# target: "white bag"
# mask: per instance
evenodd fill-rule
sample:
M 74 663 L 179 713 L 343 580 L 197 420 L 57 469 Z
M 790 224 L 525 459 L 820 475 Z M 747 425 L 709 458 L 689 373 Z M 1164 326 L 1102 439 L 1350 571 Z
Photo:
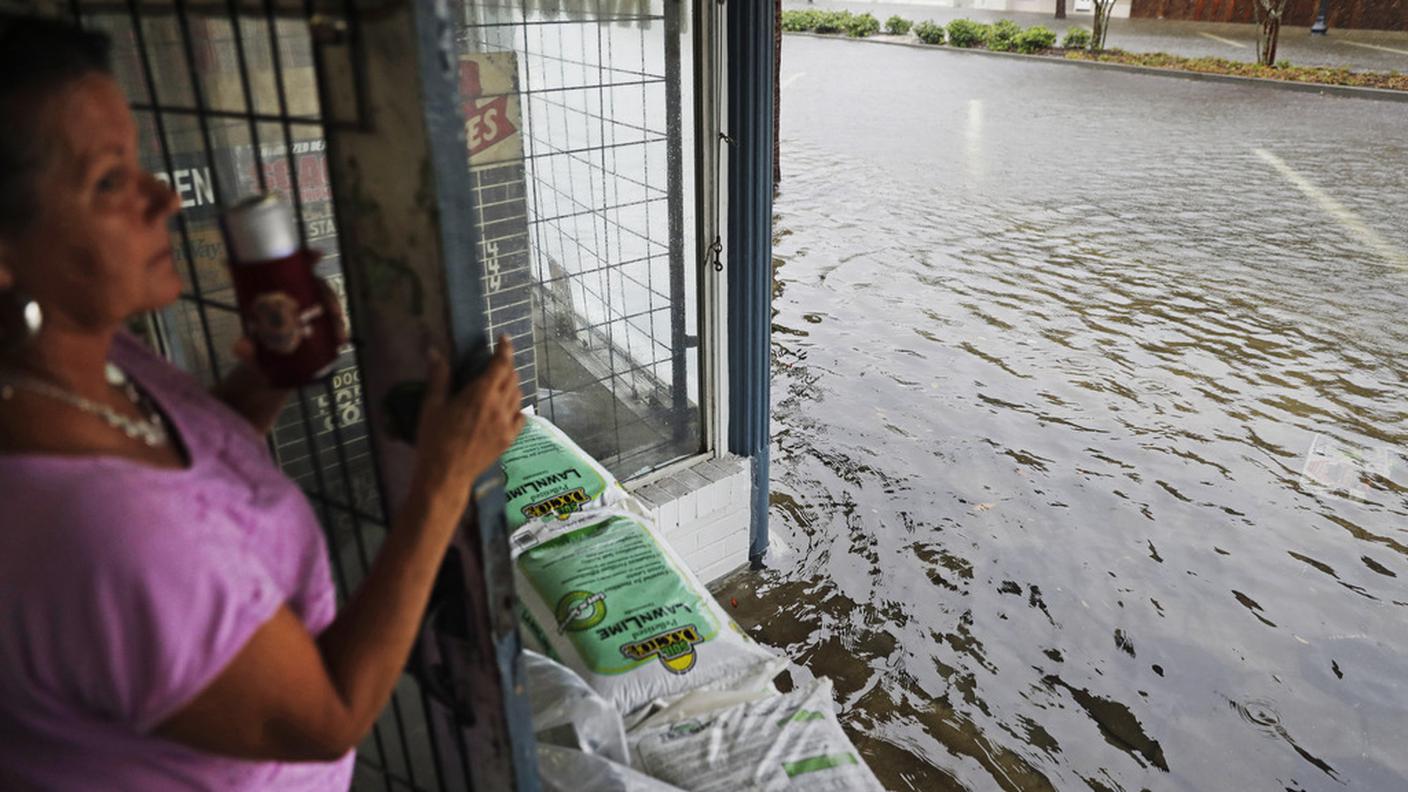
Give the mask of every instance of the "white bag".
M 773 659 L 773 655 L 752 641 L 728 616 L 648 520 L 621 507 L 606 507 L 578 513 L 561 522 L 542 520 L 527 524 L 511 537 L 518 597 L 529 616 L 524 623 L 550 653 L 577 673 L 624 715 L 658 698 L 668 698 L 710 683 L 722 683 L 748 676 Z
M 510 534 L 525 523 L 547 518 L 566 519 L 581 509 L 605 502 L 615 502 L 625 497 L 625 493 L 611 473 L 578 446 L 564 433 L 545 418 L 531 414 L 526 416 L 525 426 L 512 445 L 500 458 L 505 477 L 506 515 Z
M 544 792 L 683 792 L 679 788 L 657 779 L 651 778 L 623 764 L 613 762 L 603 757 L 553 745 L 538 745 L 539 778 Z
M 628 734 L 635 766 L 645 773 L 694 792 L 885 792 L 837 721 L 832 701 L 831 681 L 822 679 L 791 693 L 742 704 L 672 722 L 653 722 Z
M 572 670 L 532 651 L 523 651 L 523 671 L 533 727 L 540 746 L 550 745 L 577 750 L 623 764 L 630 763 L 621 716 L 612 705 L 595 692 Z
M 795 680 L 799 669 L 784 658 L 775 658 L 756 667 L 751 674 L 706 685 L 672 697 L 654 700 L 647 706 L 639 708 L 622 721 L 628 732 L 680 720 L 745 703 L 772 697 L 779 695 L 774 682 L 775 678 L 785 670 L 790 670 Z

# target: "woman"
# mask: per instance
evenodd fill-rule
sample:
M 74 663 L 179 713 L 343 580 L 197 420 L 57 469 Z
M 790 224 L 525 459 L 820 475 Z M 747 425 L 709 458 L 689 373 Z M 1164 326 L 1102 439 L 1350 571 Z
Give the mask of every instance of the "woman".
M 347 789 L 353 751 L 385 705 L 406 661 L 436 572 L 467 501 L 472 482 L 508 446 L 522 425 L 511 345 L 502 339 L 489 372 L 459 394 L 447 393 L 447 364 L 431 353 L 428 394 L 421 417 L 414 485 L 363 585 L 337 614 L 322 534 L 304 497 L 270 461 L 263 439 L 284 400 L 247 362 L 212 396 L 121 330 L 130 317 L 169 305 L 180 292 L 166 225 L 179 206 L 175 194 L 139 165 L 134 120 L 108 67 L 105 38 L 52 23 L 12 20 L 0 25 L 0 274 L 0 532 L 0 789 Z

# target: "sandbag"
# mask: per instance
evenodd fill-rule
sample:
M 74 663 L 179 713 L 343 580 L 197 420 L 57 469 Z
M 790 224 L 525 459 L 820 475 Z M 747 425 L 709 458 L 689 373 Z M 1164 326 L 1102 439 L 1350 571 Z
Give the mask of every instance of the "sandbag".
M 568 436 L 546 419 L 536 415 L 527 415 L 523 430 L 500 459 L 505 478 L 506 514 L 510 533 L 528 522 L 543 519 L 566 519 L 585 507 L 602 502 L 613 502 L 625 497 L 624 491 L 612 474 L 574 443 Z
M 554 745 L 601 757 L 622 764 L 629 764 L 629 758 L 621 716 L 612 705 L 593 690 L 572 670 L 535 652 L 525 651 L 522 656 L 524 681 L 529 703 L 532 723 L 539 745 Z
M 684 792 L 675 786 L 643 774 L 624 764 L 614 762 L 604 757 L 554 745 L 538 745 L 539 778 L 543 792 Z
M 754 642 L 732 621 L 647 518 L 623 508 L 605 507 L 582 512 L 562 522 L 542 520 L 526 524 L 511 539 L 518 596 L 529 617 L 523 627 L 625 715 L 657 698 L 667 698 L 707 684 L 745 678 L 774 657 Z
M 837 721 L 830 681 L 823 678 L 792 692 L 666 723 L 653 723 L 628 733 L 634 766 L 649 775 L 694 792 L 885 792 Z
M 639 708 L 623 721 L 626 730 L 630 731 L 679 720 L 744 703 L 778 696 L 774 679 L 787 669 L 795 676 L 799 669 L 784 658 L 776 658 L 756 667 L 750 674 L 705 685 L 672 697 L 655 699 L 647 706 Z
M 546 657 L 555 662 L 561 663 L 562 659 L 549 644 L 546 633 L 529 611 L 520 601 L 517 608 L 520 627 L 520 635 L 522 643 L 524 649 Z

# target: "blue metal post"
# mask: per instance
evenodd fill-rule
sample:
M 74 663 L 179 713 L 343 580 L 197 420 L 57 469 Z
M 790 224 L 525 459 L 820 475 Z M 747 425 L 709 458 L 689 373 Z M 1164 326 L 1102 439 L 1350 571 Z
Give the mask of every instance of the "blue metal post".
M 770 409 L 771 258 L 773 167 L 773 133 L 774 3 L 746 0 L 726 5 L 728 128 L 733 145 L 729 150 L 727 247 L 729 348 L 729 451 L 752 460 L 751 533 L 749 555 L 752 568 L 761 568 L 768 548 Z

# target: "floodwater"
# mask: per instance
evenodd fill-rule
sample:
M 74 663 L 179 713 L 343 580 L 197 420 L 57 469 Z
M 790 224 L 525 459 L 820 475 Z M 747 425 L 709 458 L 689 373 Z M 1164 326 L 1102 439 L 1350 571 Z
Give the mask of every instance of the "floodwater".
M 836 684 L 844 721 L 879 777 L 893 790 L 1400 790 L 1408 781 L 1408 351 L 1407 106 L 850 43 L 788 38 L 784 50 L 783 189 L 776 203 L 772 529 L 778 540 L 769 572 L 735 579 L 724 593 L 753 634 Z

